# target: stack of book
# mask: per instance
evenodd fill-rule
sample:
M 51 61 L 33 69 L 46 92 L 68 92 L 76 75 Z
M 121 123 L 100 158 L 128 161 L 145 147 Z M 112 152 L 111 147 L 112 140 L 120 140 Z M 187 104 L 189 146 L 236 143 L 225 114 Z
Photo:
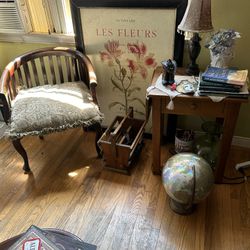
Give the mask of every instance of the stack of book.
M 198 86 L 199 95 L 218 96 L 223 96 L 239 98 L 248 98 L 249 95 L 247 83 L 248 70 L 239 70 L 233 69 L 212 67 L 208 67 L 204 73 L 202 73 L 199 82 L 199 88 Z

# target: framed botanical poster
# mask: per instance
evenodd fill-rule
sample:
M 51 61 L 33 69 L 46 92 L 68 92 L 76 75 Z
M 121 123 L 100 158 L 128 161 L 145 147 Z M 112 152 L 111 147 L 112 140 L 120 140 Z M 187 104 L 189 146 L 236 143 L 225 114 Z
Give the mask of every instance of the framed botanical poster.
M 187 0 L 162 0 L 158 1 L 150 0 L 129 1 L 119 0 L 100 1 L 92 0 L 71 0 L 71 7 L 76 43 L 76 48 L 89 56 L 95 68 L 97 74 L 98 84 L 97 93 L 101 110 L 105 115 L 104 125 L 108 125 L 117 114 L 122 115 L 126 114 L 129 106 L 134 106 L 135 117 L 145 119 L 145 111 L 146 89 L 150 82 L 152 77 L 153 71 L 162 61 L 170 58 L 176 60 L 178 66 L 181 66 L 183 53 L 183 37 L 176 32 L 177 25 L 181 20 L 187 4 Z

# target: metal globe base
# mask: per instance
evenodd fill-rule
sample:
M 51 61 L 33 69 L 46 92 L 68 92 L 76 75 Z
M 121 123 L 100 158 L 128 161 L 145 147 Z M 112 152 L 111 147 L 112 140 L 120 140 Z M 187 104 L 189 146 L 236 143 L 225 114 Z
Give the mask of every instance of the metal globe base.
M 183 204 L 176 201 L 171 198 L 170 199 L 170 208 L 176 213 L 182 215 L 188 215 L 192 213 L 195 209 L 196 205 L 194 204 Z

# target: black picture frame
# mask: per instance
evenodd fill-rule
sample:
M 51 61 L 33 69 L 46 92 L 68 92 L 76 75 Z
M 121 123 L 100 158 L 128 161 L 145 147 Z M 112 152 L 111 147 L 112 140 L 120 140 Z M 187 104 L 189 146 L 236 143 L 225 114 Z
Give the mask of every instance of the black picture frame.
M 182 66 L 183 59 L 184 41 L 184 36 L 177 32 L 177 28 L 179 23 L 180 23 L 185 12 L 188 0 L 136 0 L 138 1 L 132 0 L 71 0 L 70 2 L 71 8 L 72 18 L 75 36 L 76 49 L 84 53 L 85 53 L 84 37 L 82 31 L 82 26 L 80 14 L 80 8 L 85 7 L 101 7 L 132 8 L 167 8 L 176 9 L 177 13 L 176 18 L 176 28 L 175 32 L 174 53 L 174 59 L 177 63 L 178 66 Z

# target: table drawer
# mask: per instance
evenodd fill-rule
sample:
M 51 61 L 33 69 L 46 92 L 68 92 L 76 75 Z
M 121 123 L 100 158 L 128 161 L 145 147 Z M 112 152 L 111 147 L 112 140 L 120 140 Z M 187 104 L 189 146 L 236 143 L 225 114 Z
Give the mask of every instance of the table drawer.
M 174 110 L 171 110 L 167 109 L 167 105 L 168 105 L 170 100 L 167 98 L 163 98 L 162 101 L 162 105 L 161 110 L 162 108 L 162 113 L 176 114 L 183 115 L 201 115 L 217 117 L 223 117 L 224 112 L 225 108 L 225 104 L 224 102 L 220 102 L 216 103 L 211 101 L 212 100 L 200 100 L 202 99 L 193 100 L 186 98 L 179 98 L 173 99 L 174 106 Z

